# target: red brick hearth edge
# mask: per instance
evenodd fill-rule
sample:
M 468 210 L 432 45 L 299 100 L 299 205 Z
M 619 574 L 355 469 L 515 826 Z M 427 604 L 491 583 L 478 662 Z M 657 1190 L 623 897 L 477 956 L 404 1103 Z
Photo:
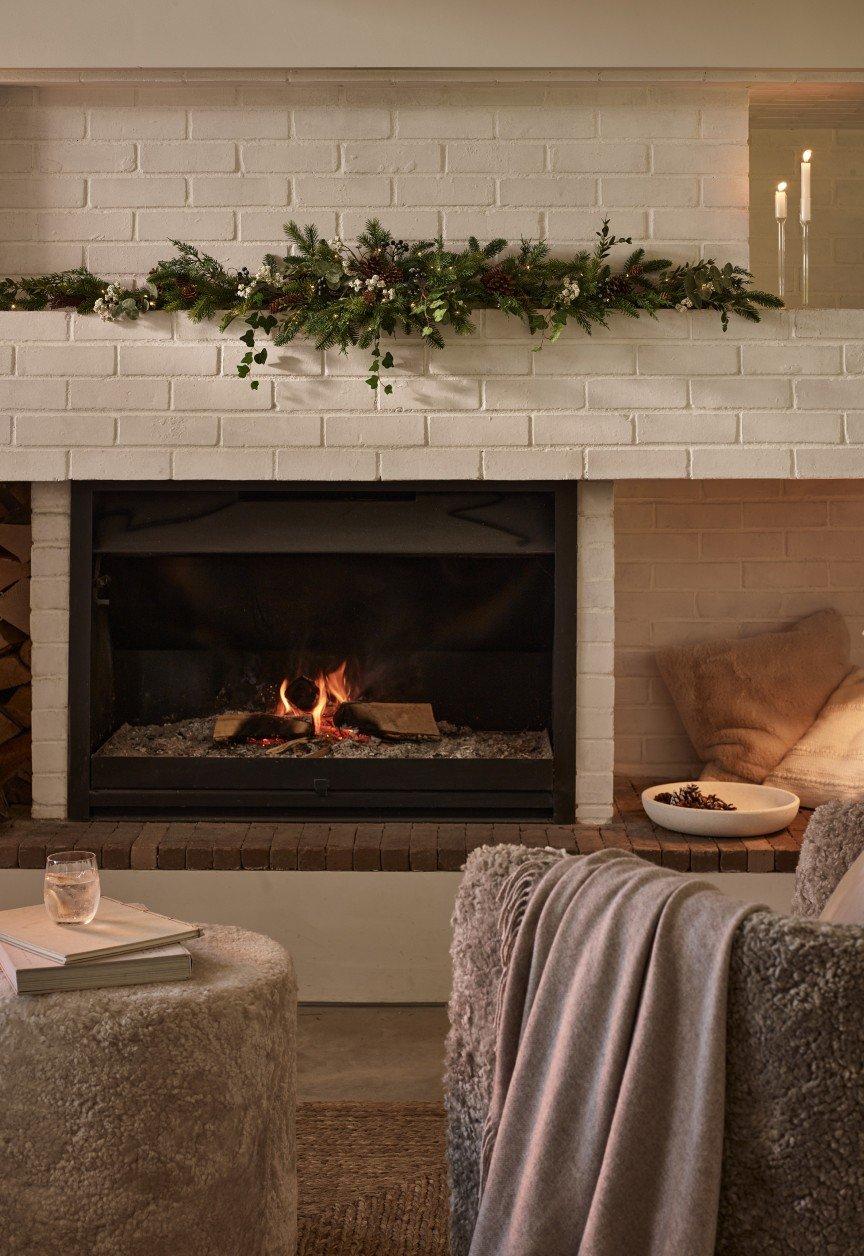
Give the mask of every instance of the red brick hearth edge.
M 802 811 L 789 828 L 765 838 L 715 839 L 681 836 L 653 824 L 643 812 L 638 794 L 649 781 L 616 780 L 614 820 L 602 826 L 531 823 L 339 822 L 130 821 L 56 822 L 13 818 L 0 827 L 0 868 L 42 868 L 48 852 L 71 848 L 96 850 L 101 867 L 108 869 L 173 870 L 458 871 L 471 851 L 482 845 L 508 843 L 540 847 L 547 845 L 583 854 L 608 846 L 629 850 L 651 862 L 683 872 L 794 872 L 810 811 Z

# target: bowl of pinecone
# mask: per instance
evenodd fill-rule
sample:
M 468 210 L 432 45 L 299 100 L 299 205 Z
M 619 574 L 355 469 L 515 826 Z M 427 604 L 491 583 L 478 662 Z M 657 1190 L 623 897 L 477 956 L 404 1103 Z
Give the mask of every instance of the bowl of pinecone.
M 801 803 L 796 795 L 783 789 L 749 783 L 702 780 L 697 783 L 684 781 L 653 786 L 644 790 L 641 796 L 643 808 L 653 822 L 669 830 L 686 834 L 713 837 L 754 837 L 781 831 L 794 819 Z

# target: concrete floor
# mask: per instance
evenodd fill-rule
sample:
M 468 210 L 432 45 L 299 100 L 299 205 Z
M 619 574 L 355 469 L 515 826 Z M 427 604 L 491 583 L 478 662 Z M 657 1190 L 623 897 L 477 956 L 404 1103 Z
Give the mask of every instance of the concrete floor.
M 300 1100 L 441 1101 L 444 1042 L 447 1029 L 446 1009 L 442 1006 L 346 1005 L 300 1005 L 298 1016 L 298 1087 Z

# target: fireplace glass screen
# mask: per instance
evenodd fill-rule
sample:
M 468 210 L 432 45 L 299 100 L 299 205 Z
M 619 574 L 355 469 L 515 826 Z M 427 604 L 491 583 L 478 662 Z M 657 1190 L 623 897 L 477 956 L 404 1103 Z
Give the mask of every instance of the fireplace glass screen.
M 556 654 L 573 649 L 575 589 L 561 587 L 571 563 L 560 563 L 555 540 L 572 518 L 554 491 L 508 489 L 217 489 L 180 485 L 165 489 L 77 487 L 73 506 L 72 669 L 73 726 L 70 801 L 76 814 L 118 813 L 335 815 L 560 816 L 568 804 L 564 773 L 572 771 L 572 685 Z

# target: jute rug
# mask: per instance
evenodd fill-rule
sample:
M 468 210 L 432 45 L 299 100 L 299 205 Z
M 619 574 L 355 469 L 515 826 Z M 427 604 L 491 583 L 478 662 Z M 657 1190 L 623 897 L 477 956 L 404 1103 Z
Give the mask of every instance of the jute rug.
M 447 1256 L 448 1207 L 444 1155 L 444 1114 L 441 1105 L 424 1103 L 369 1104 L 357 1102 L 305 1103 L 298 1107 L 299 1256 Z

